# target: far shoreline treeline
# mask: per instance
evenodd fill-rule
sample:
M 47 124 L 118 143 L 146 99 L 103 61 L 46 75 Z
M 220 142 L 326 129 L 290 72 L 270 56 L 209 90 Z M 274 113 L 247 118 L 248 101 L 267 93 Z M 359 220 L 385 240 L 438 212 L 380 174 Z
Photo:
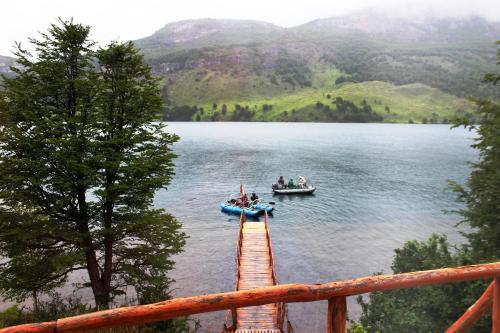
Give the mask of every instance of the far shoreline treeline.
M 291 111 L 285 110 L 276 114 L 273 110 L 273 104 L 252 105 L 241 105 L 237 103 L 232 105 L 232 109 L 225 104 L 220 105 L 213 103 L 209 108 L 185 105 L 179 106 L 164 106 L 160 116 L 163 121 L 221 122 L 307 122 L 330 123 L 393 123 L 426 124 L 449 124 L 458 118 L 467 118 L 472 123 L 476 122 L 475 112 L 458 109 L 452 117 L 442 117 L 433 111 L 429 117 L 424 115 L 420 118 L 401 118 L 387 106 L 383 106 L 383 112 L 376 111 L 364 98 L 359 105 L 351 101 L 346 100 L 341 97 L 332 97 L 327 93 L 325 102 L 317 101 L 314 106 L 298 109 L 292 108 Z M 374 100 L 375 108 L 380 109 L 381 101 Z

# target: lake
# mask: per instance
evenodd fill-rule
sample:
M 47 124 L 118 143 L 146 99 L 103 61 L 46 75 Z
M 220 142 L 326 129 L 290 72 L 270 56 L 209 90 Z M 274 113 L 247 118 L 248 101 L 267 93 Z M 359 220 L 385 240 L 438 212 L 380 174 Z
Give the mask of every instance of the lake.
M 445 191 L 448 179 L 463 182 L 469 174 L 468 161 L 474 161 L 478 156 L 470 146 L 473 135 L 464 129 L 452 129 L 447 125 L 283 123 L 189 123 L 176 122 L 168 124 L 168 130 L 180 135 L 181 139 L 173 148 L 179 156 L 176 160 L 176 174 L 168 190 L 158 192 L 154 205 L 166 209 L 181 221 L 189 238 L 184 252 L 175 258 L 177 265 L 173 272 L 175 296 L 188 296 L 234 290 L 235 277 L 235 248 L 239 217 L 221 213 L 219 206 L 232 193 L 238 193 L 240 181 L 245 185 L 246 192 L 256 192 L 266 201 L 275 201 L 275 211 L 269 222 L 279 283 L 318 283 L 360 277 L 381 271 L 389 273 L 394 249 L 411 239 L 425 240 L 433 233 L 445 233 L 453 244 L 463 241 L 454 225 L 460 220 L 456 215 L 442 213 L 459 207 L 453 193 Z M 325 332 L 327 302 L 290 304 L 290 318 L 297 332 Z M 294 178 L 305 175 L 319 190 L 312 196 L 272 196 L 271 185 L 281 175 Z M 221 330 L 225 312 L 199 315 L 203 332 L 217 332 Z M 359 309 L 354 299 L 349 299 L 348 310 L 351 317 L 359 316 Z

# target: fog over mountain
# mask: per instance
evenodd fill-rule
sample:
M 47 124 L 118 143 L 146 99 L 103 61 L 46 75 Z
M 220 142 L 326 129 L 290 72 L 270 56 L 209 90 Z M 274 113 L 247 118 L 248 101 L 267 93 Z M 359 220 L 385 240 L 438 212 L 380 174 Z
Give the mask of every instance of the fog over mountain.
M 76 21 L 93 26 L 93 38 L 99 42 L 106 43 L 112 40 L 135 40 L 147 36 L 168 23 L 209 17 L 220 19 L 229 18 L 241 20 L 256 20 L 269 22 L 282 27 L 295 27 L 319 18 L 338 17 L 353 15 L 368 8 L 396 18 L 401 17 L 413 20 L 432 17 L 439 18 L 469 18 L 475 16 L 491 20 L 500 21 L 500 2 L 496 0 L 370 0 L 345 1 L 317 0 L 290 0 L 285 3 L 280 0 L 256 0 L 250 1 L 216 0 L 211 1 L 185 0 L 173 4 L 162 0 L 147 0 L 143 1 L 123 0 L 118 5 L 115 1 L 87 0 L 85 6 L 63 0 L 19 0 L 2 2 L 2 20 L 0 20 L 0 54 L 9 56 L 15 41 L 26 43 L 28 36 L 34 36 L 39 31 L 43 31 L 59 17 L 64 18 L 73 17 Z
M 207 19 L 186 20 L 167 24 L 150 36 L 136 41 L 137 45 L 141 48 L 182 45 L 189 47 L 192 42 L 196 41 L 195 47 L 200 47 L 214 45 L 241 44 L 275 41 L 275 42 L 305 38 L 313 39 L 350 34 L 366 35 L 397 42 L 440 42 L 489 41 L 493 44 L 500 34 L 500 22 L 491 21 L 475 16 L 464 18 L 437 17 L 431 16 L 416 21 L 401 17 L 395 17 L 373 10 L 363 10 L 347 16 L 317 19 L 302 25 L 286 28 L 269 23 L 255 20 Z
M 392 41 L 396 40 L 402 42 L 422 41 L 435 42 L 469 41 L 487 39 L 491 38 L 493 40 L 499 36 L 500 28 L 500 22 L 490 21 L 478 16 L 457 17 L 445 16 L 438 16 L 434 15 L 409 17 L 393 15 L 383 11 L 372 9 L 367 9 L 347 16 L 318 19 L 300 26 L 295 29 L 326 34 L 332 34 L 339 31 L 350 32 L 358 32 L 377 37 L 384 37 Z
M 500 10 L 498 2 L 489 0 L 483 1 L 462 1 L 432 0 L 430 1 L 393 1 L 382 5 L 372 6 L 355 10 L 347 14 L 355 16 L 360 13 L 370 13 L 377 16 L 383 16 L 390 17 L 394 19 L 401 19 L 418 23 L 423 23 L 430 19 L 468 19 L 476 17 L 491 21 L 495 21 L 500 22 Z

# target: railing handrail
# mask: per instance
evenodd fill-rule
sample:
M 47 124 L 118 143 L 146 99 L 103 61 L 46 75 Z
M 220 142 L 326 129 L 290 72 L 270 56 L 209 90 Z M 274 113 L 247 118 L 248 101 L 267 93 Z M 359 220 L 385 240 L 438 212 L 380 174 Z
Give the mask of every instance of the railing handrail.
M 287 284 L 241 291 L 236 291 L 175 299 L 147 305 L 140 305 L 113 309 L 60 319 L 54 322 L 22 325 L 1 329 L 0 333 L 20 332 L 55 333 L 82 331 L 114 327 L 127 325 L 142 324 L 202 313 L 282 302 L 305 302 L 327 300 L 336 297 L 357 295 L 371 292 L 382 291 L 481 279 L 500 277 L 500 262 L 484 264 L 389 275 L 378 275 L 349 280 L 332 282 L 320 284 Z

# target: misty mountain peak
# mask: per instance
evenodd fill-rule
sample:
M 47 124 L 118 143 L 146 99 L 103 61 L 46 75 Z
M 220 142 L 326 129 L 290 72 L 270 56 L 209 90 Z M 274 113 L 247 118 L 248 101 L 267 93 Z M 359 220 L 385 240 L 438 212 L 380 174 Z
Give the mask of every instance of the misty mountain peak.
M 317 34 L 330 35 L 328 34 L 357 33 L 377 37 L 392 41 L 396 40 L 408 42 L 416 41 L 429 42 L 441 42 L 472 41 L 478 39 L 496 39 L 500 34 L 500 23 L 487 21 L 483 18 L 475 16 L 463 17 L 448 17 L 435 15 L 431 13 L 417 12 L 412 15 L 400 15 L 376 8 L 371 8 L 358 11 L 345 16 L 318 19 L 295 28 L 295 29 Z
M 248 43 L 265 39 L 274 33 L 278 33 L 284 29 L 268 22 L 252 20 L 219 19 L 207 18 L 203 18 L 169 23 L 152 35 L 138 41 L 138 45 L 146 48 L 153 43 L 158 43 L 165 46 L 177 46 L 182 45 L 188 48 L 190 43 L 196 43 L 203 46 L 224 45 L 239 43 Z

